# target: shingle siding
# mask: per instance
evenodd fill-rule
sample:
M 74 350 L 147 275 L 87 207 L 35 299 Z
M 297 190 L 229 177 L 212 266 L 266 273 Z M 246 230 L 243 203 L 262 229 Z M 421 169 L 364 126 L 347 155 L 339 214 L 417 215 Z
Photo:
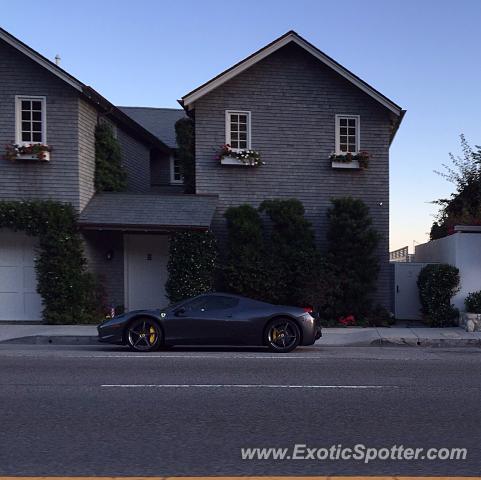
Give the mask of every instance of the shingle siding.
M 4 42 L 0 41 L 0 145 L 2 150 L 0 157 L 0 199 L 51 199 L 63 202 L 70 202 L 78 209 L 80 205 L 78 173 L 78 113 L 79 109 L 78 94 L 74 89 Z M 51 162 L 39 162 L 35 161 L 13 162 L 3 159 L 3 145 L 15 143 L 15 95 L 35 95 L 46 97 L 47 126 L 47 142 L 53 149 L 50 155 Z
M 117 137 L 120 145 L 122 158 L 122 164 L 127 174 L 128 191 L 139 192 L 148 192 L 150 189 L 150 149 L 146 146 L 118 128 Z
M 94 186 L 95 164 L 95 129 L 98 117 L 96 109 L 85 101 L 79 98 L 79 177 L 80 199 L 80 209 L 82 210 L 87 204 L 95 192 Z
M 163 186 L 170 185 L 171 179 L 171 175 L 170 168 L 171 170 L 170 154 L 162 152 L 158 152 L 152 156 L 150 173 L 151 177 L 151 184 L 157 186 Z
M 302 201 L 306 210 L 306 216 L 313 224 L 319 244 L 325 248 L 326 214 L 332 197 L 349 196 L 363 199 L 369 207 L 375 227 L 383 236 L 377 253 L 382 264 L 376 300 L 390 306 L 389 295 L 388 244 L 389 236 L 389 144 L 391 129 L 391 120 L 388 112 L 375 101 L 297 46 L 289 44 L 198 100 L 195 106 L 196 140 L 196 171 L 197 193 L 214 193 L 219 195 L 219 205 L 213 223 L 213 230 L 222 237 L 225 233 L 224 210 L 230 206 L 249 203 L 257 207 L 264 199 L 296 197 Z M 225 141 L 225 111 L 229 109 L 250 111 L 252 124 L 252 148 L 259 151 L 266 164 L 258 168 L 221 166 L 214 158 L 216 152 Z M 335 149 L 335 114 L 360 115 L 360 147 L 373 155 L 368 170 L 333 170 L 328 157 Z

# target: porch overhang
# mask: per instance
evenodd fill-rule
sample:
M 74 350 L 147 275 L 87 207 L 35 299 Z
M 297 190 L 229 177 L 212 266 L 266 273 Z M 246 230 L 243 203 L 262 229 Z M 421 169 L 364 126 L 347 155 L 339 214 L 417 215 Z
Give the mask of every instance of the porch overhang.
M 129 232 L 166 232 L 192 230 L 208 230 L 217 204 L 217 195 L 187 195 L 181 194 L 173 195 L 106 192 L 95 194 L 79 216 L 79 225 L 81 229 L 90 230 L 113 230 Z

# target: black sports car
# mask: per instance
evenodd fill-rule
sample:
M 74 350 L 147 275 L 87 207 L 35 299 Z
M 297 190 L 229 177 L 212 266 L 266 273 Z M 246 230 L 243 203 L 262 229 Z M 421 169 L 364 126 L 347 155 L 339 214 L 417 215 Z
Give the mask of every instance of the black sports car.
M 265 345 L 275 352 L 290 352 L 299 345 L 311 345 L 322 335 L 319 323 L 312 314 L 313 309 L 275 305 L 235 295 L 220 293 L 210 293 L 188 299 L 163 309 L 133 311 L 105 321 L 98 326 L 99 342 L 127 345 L 132 349 L 138 351 L 150 351 L 175 345 L 247 345 L 258 346 Z

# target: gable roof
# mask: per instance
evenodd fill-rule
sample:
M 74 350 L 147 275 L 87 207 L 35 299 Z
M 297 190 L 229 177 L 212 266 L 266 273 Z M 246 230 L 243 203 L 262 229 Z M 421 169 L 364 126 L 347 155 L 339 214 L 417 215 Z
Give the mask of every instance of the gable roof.
M 185 95 L 179 102 L 184 108 L 188 110 L 192 109 L 195 102 L 200 98 L 229 80 L 233 78 L 263 59 L 291 42 L 297 44 L 316 58 L 331 68 L 398 116 L 402 116 L 403 109 L 351 72 L 295 32 L 291 30 L 272 42 L 251 55 Z
M 167 150 L 168 148 L 162 141 L 119 109 L 91 87 L 86 85 L 74 77 L 57 65 L 12 35 L 4 29 L 0 28 L 0 40 L 2 40 L 53 74 L 78 91 L 81 96 L 92 104 L 106 116 L 116 121 L 131 135 L 141 141 L 162 150 Z
M 119 106 L 118 108 L 132 118 L 158 138 L 169 147 L 173 149 L 177 148 L 175 127 L 175 123 L 180 119 L 186 117 L 186 113 L 183 109 L 165 108 L 141 107 L 133 107 Z

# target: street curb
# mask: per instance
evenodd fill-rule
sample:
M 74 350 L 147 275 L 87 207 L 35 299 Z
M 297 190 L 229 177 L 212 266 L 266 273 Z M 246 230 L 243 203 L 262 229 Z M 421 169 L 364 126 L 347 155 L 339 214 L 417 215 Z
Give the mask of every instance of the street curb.
M 412 347 L 442 347 L 446 348 L 461 347 L 481 347 L 481 339 L 434 339 L 418 338 L 414 340 L 404 338 L 396 339 L 380 338 L 382 339 L 372 341 L 371 345 L 376 346 L 392 346 L 397 347 L 401 346 Z
M 328 348 L 363 347 L 417 347 L 452 348 L 470 347 L 481 348 L 481 338 L 465 339 L 447 339 L 407 338 L 381 338 L 383 337 L 368 341 L 348 341 L 345 343 L 328 344 L 316 343 L 312 347 L 317 348 Z M 32 335 L 30 336 L 18 337 L 0 341 L 0 344 L 46 345 L 78 345 L 82 346 L 95 345 L 99 344 L 97 336 L 81 335 Z
M 33 345 L 31 344 L 44 345 L 48 344 L 57 345 L 91 345 L 98 344 L 98 336 L 89 336 L 85 335 L 81 336 L 67 336 L 55 335 L 51 336 L 41 335 L 35 335 L 33 336 L 28 336 L 9 339 L 0 342 L 0 344 L 22 344 Z

